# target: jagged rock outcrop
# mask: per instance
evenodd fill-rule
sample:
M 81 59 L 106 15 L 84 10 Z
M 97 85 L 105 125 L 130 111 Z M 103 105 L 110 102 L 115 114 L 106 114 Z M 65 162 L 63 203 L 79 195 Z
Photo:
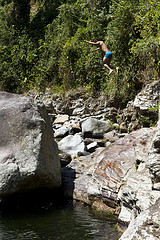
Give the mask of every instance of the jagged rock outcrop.
M 119 127 L 121 132 L 128 132 L 128 133 L 134 130 L 141 128 L 142 124 L 139 119 L 138 116 L 138 112 L 134 106 L 134 102 L 133 101 L 129 101 L 126 107 L 126 108 L 123 109 L 119 115 L 120 120 L 119 121 L 120 125 Z
M 3 92 L 0 92 L 0 200 L 2 200 L 13 193 L 26 191 L 38 188 L 49 188 L 53 189 L 59 187 L 61 183 L 61 172 L 57 146 L 54 140 L 53 131 L 49 121 L 45 107 L 41 102 L 37 103 L 32 98 L 26 97 L 20 95 Z
M 155 204 L 138 215 L 138 217 L 132 220 L 130 223 L 128 228 L 124 233 L 119 240 L 148 240 L 146 239 L 155 240 L 159 240 L 160 234 L 160 199 L 158 199 Z
M 83 201 L 102 210 L 107 210 L 115 212 L 121 200 L 123 206 L 121 214 L 121 217 L 124 221 L 126 212 L 124 206 L 131 209 L 131 212 L 127 216 L 127 220 L 130 222 L 132 213 L 136 208 L 143 210 L 143 194 L 141 196 L 141 188 L 145 191 L 144 195 L 151 191 L 151 180 L 149 185 L 146 189 L 146 184 L 148 184 L 149 180 L 144 181 L 137 177 L 140 182 L 130 186 L 134 189 L 129 188 L 129 176 L 133 176 L 137 174 L 137 161 L 139 165 L 139 171 L 143 171 L 149 146 L 151 141 L 151 137 L 155 134 L 155 128 L 147 128 L 145 129 L 141 129 L 126 135 L 125 137 L 121 138 L 113 143 L 107 148 L 101 148 L 91 155 L 72 160 L 70 164 L 62 170 L 64 191 L 66 196 L 73 196 L 75 199 Z M 136 193 L 136 201 L 133 201 Z M 121 196 L 117 194 L 121 191 Z M 133 195 L 130 196 L 130 191 Z M 138 173 L 142 175 L 142 172 Z M 126 199 L 128 194 L 128 200 Z
M 130 190 L 125 192 L 124 188 L 121 197 L 121 201 L 125 206 L 125 210 L 128 203 L 128 207 L 126 212 L 130 211 L 129 205 L 132 203 L 135 215 L 133 216 L 128 228 L 121 237 L 120 240 L 148 239 L 159 240 L 160 224 L 160 198 L 159 200 L 160 192 L 160 129 L 160 118 L 157 125 L 156 131 L 153 137 L 151 137 L 151 143 L 148 147 L 148 156 L 146 156 L 146 162 L 143 171 L 137 171 L 137 178 L 135 174 L 134 174 L 126 180 L 131 183 L 129 183 Z M 143 103 L 144 99 L 143 99 L 142 104 L 141 111 L 145 111 L 148 107 L 148 106 L 152 107 L 156 106 L 157 103 L 152 100 L 158 100 L 159 90 L 160 85 L 158 81 L 156 84 L 154 82 L 149 88 L 149 93 L 152 94 L 145 97 L 150 99 L 150 105 L 147 104 L 146 108 L 146 103 Z M 140 197 L 136 197 L 140 195 L 143 201 L 139 201 Z M 139 193 L 137 190 L 136 184 L 138 184 Z M 125 215 L 123 219 L 127 219 Z M 152 97 L 155 92 L 154 98 Z M 118 216 L 121 218 L 121 214 Z M 127 182 L 125 186 L 127 186 Z
M 143 112 L 147 110 L 148 109 L 153 108 L 158 106 L 159 100 L 160 85 L 160 81 L 155 81 L 150 84 L 147 84 L 144 88 L 135 98 L 134 103 L 134 107 L 138 109 L 141 112 Z
M 129 222 L 134 219 L 143 211 L 154 204 L 159 197 L 160 196 L 159 191 L 155 190 L 152 189 L 152 182 L 150 174 L 148 169 L 145 167 L 144 169 L 136 170 L 131 173 L 133 174 L 129 174 L 126 179 L 124 179 L 118 194 L 118 197 L 121 203 L 121 210 L 119 215 L 119 219 L 122 221 L 130 223 Z

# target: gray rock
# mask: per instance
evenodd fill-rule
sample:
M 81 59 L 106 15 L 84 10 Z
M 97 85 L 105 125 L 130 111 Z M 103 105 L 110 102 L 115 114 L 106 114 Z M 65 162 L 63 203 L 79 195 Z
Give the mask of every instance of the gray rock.
M 137 240 L 135 239 L 144 240 L 159 240 L 160 232 L 160 198 L 155 204 L 146 210 L 144 211 L 136 218 L 131 221 L 128 228 L 120 238 L 119 240 Z
M 53 129 L 56 130 L 62 127 L 64 125 L 60 124 L 53 124 Z
M 140 206 L 143 204 L 143 196 L 147 196 L 152 189 L 151 183 L 151 179 L 146 177 L 145 181 L 143 183 L 143 174 L 142 178 L 138 177 L 136 179 L 140 178 L 139 183 L 135 182 L 134 183 L 133 189 L 131 180 L 132 179 L 128 180 L 128 185 L 124 185 L 127 183 L 127 179 L 136 171 L 136 164 L 137 158 L 143 164 L 147 160 L 148 152 L 149 147 L 151 142 L 150 138 L 155 134 L 155 129 L 149 128 L 147 129 L 141 129 L 126 135 L 125 137 L 121 138 L 113 143 L 107 148 L 103 148 L 97 149 L 95 153 L 91 154 L 90 156 L 80 157 L 73 160 L 68 166 L 68 168 L 63 170 L 65 173 L 65 178 L 63 184 L 65 188 L 66 194 L 68 197 L 69 192 L 73 194 L 69 196 L 96 207 L 100 210 L 111 211 L 116 212 L 119 205 L 119 199 L 124 207 L 125 203 L 125 198 L 118 196 L 119 191 L 121 186 L 126 186 L 131 185 L 131 188 L 124 188 L 124 196 L 126 191 L 128 191 L 128 207 L 126 205 L 126 209 L 135 209 L 132 203 L 133 197 L 131 198 L 129 197 L 133 195 L 129 193 L 132 192 L 134 197 L 139 188 L 138 202 L 137 200 L 137 207 L 144 209 Z M 69 182 L 73 180 L 69 177 L 71 176 L 66 174 L 71 168 L 75 174 L 74 185 L 74 189 L 68 191 L 67 188 L 71 186 Z M 141 189 L 145 189 L 146 184 L 150 183 L 145 193 L 140 197 Z M 122 216 L 125 212 L 121 213 L 121 218 Z M 138 186 L 142 184 L 142 188 Z M 130 200 L 131 204 L 129 204 Z
M 0 92 L 0 132 L 1 136 L 0 141 L 0 200 L 12 194 L 12 193 L 21 192 L 43 187 L 44 188 L 51 188 L 51 189 L 59 187 L 61 183 L 60 162 L 57 149 L 57 145 L 54 140 L 53 133 L 45 107 L 41 102 L 37 103 L 31 98 L 4 92 Z
M 123 184 L 120 189 L 118 195 L 118 196 L 121 201 L 121 211 L 119 215 L 119 220 L 129 222 L 140 214 L 140 212 L 144 211 L 145 210 L 149 207 L 154 204 L 159 197 L 159 191 L 153 190 L 152 187 L 152 181 L 149 172 L 150 171 L 146 168 L 139 171 L 134 170 L 126 179 L 127 180 L 123 179 Z
M 70 163 L 71 161 L 72 160 L 70 155 L 68 154 L 63 153 L 59 153 L 61 164 L 62 167 L 64 167 Z
M 72 132 L 75 133 L 81 132 L 81 129 L 78 121 L 76 120 L 70 120 L 69 122 L 65 122 L 64 125 L 66 127 L 70 129 L 71 129 Z
M 142 113 L 143 112 L 149 109 L 149 108 L 153 108 L 158 106 L 159 98 L 160 85 L 160 81 L 155 81 L 150 84 L 147 84 L 143 90 L 137 95 L 134 101 L 134 107 L 139 109 Z
M 120 129 L 121 133 L 127 133 L 128 132 L 128 128 L 126 122 L 122 122 L 120 125 Z
M 64 153 L 70 154 L 73 158 L 77 156 L 78 152 L 83 152 L 85 151 L 85 147 L 84 142 L 82 138 L 79 134 L 74 134 L 76 135 L 71 135 L 67 136 L 60 141 L 59 140 L 58 146 L 59 150 L 63 152 Z
M 136 168 L 133 168 L 133 172 L 132 170 L 129 174 L 129 171 L 125 178 L 123 178 L 123 183 L 120 188 L 118 195 L 119 200 L 120 198 L 121 204 L 121 211 L 119 217 L 120 220 L 129 222 L 134 218 L 142 211 L 146 209 L 150 206 L 155 203 L 155 202 L 159 196 L 159 192 L 153 189 L 152 185 L 152 181 L 150 173 L 148 169 L 148 153 L 151 143 L 152 139 L 156 132 L 156 128 L 145 128 L 140 130 L 137 132 L 141 132 L 141 135 L 139 135 L 139 140 L 137 139 L 134 144 L 135 161 L 134 164 Z M 128 134 L 134 136 L 134 132 Z
M 68 132 L 72 129 L 70 128 L 68 128 L 64 126 L 61 127 L 54 131 L 54 136 L 55 138 L 59 137 L 63 137 L 64 136 L 68 133 L 70 133 Z
M 83 106 L 81 107 L 77 108 L 79 107 L 77 107 L 74 109 L 72 114 L 75 115 L 80 115 L 80 116 L 84 114 L 85 110 L 85 107 Z
M 91 152 L 95 151 L 96 147 L 97 149 L 98 143 L 97 142 L 93 142 L 89 144 L 86 146 L 86 147 L 89 152 Z
M 105 133 L 111 131 L 113 127 L 112 126 L 109 120 L 105 121 L 98 120 L 94 118 L 91 117 L 89 118 L 82 123 L 82 133 L 84 137 L 93 137 L 102 138 Z
M 69 116 L 66 114 L 61 114 L 57 115 L 55 120 L 54 123 L 55 124 L 63 124 L 67 121 L 69 120 Z
M 104 134 L 104 138 L 106 141 L 113 142 L 119 139 L 119 138 L 115 130 L 111 131 L 107 133 Z
M 153 139 L 152 144 L 149 150 L 148 165 L 148 167 L 150 171 L 152 178 L 153 185 L 154 184 L 156 184 L 160 182 L 160 120 L 159 118 L 157 129 L 157 131 Z
M 56 113 L 54 108 L 53 107 L 53 102 L 50 100 L 44 100 L 43 102 L 48 113 L 55 114 Z
M 93 143 L 98 147 L 104 147 L 106 142 L 106 140 L 104 139 L 88 138 L 85 138 L 84 141 L 86 146 L 92 143 Z
M 121 132 L 125 133 L 126 132 L 130 132 L 134 130 L 136 130 L 140 128 L 141 128 L 142 124 L 140 122 L 138 118 L 138 113 L 135 107 L 134 108 L 134 104 L 131 100 L 127 105 L 125 109 L 123 109 L 123 112 L 119 115 L 120 119 L 118 119 L 118 120 L 120 127 Z

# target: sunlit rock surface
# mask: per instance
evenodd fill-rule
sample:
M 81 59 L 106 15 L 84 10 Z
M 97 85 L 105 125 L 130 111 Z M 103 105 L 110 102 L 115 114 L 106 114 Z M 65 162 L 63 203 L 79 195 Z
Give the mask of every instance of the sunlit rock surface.
M 119 240 L 135 240 L 137 239 L 142 240 L 146 239 L 153 240 L 159 240 L 160 234 L 160 199 L 158 199 L 156 203 L 152 206 L 146 210 L 141 213 L 137 218 L 132 220 L 128 228 L 124 233 Z
M 144 171 L 144 166 L 147 159 L 148 154 L 148 150 L 152 137 L 155 133 L 155 128 L 147 128 L 145 129 L 141 129 L 126 135 L 125 137 L 121 138 L 113 143 L 107 148 L 99 148 L 96 152 L 89 156 L 81 157 L 73 160 L 67 167 L 62 169 L 64 191 L 65 191 L 66 196 L 72 196 L 76 199 L 81 200 L 94 206 L 102 210 L 106 210 L 106 209 L 116 212 L 119 205 L 119 201 L 122 201 L 123 206 L 123 191 L 130 191 L 130 187 L 127 188 L 127 182 L 130 176 L 133 176 L 137 171 Z M 137 189 L 134 185 L 133 193 L 139 189 L 140 185 L 136 183 Z M 132 209 L 132 201 L 128 203 L 128 207 Z M 147 181 L 151 182 L 149 174 Z M 118 194 L 121 190 L 121 193 L 118 197 Z M 143 201 L 143 197 L 139 201 Z M 130 212 L 128 218 L 130 218 Z M 121 217 L 123 214 L 121 212 Z M 151 183 L 150 186 L 151 189 Z
M 61 173 L 59 157 L 58 158 L 57 144 L 54 142 L 53 131 L 48 118 L 46 110 L 43 104 L 35 102 L 32 98 L 26 97 L 20 95 L 3 92 L 0 92 L 0 200 L 14 193 L 26 191 L 38 188 L 56 188 L 60 186 L 61 182 Z

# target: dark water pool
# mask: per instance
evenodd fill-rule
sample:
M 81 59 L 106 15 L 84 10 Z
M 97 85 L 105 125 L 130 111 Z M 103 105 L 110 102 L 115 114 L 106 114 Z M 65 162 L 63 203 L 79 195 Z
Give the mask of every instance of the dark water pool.
M 78 202 L 67 201 L 59 206 L 49 203 L 45 205 L 23 210 L 17 209 L 14 211 L 0 212 L 0 240 L 29 240 L 33 239 L 50 240 L 83 240 L 87 239 L 106 240 L 116 240 L 120 237 L 118 234 L 116 227 L 116 220 L 113 216 L 101 214 L 102 213 L 93 212 L 90 207 Z

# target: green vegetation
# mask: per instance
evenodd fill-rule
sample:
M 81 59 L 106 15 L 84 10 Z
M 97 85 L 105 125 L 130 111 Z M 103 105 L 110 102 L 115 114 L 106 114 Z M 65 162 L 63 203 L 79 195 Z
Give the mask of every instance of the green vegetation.
M 137 171 L 140 164 L 141 163 L 140 160 L 136 160 L 134 164 L 135 164 L 136 171 Z
M 0 89 L 13 92 L 23 92 L 33 89 L 44 91 L 48 87 L 54 90 L 66 91 L 75 88 L 82 87 L 92 91 L 104 91 L 107 96 L 124 104 L 135 96 L 136 92 L 146 83 L 159 78 L 160 72 L 160 0 L 62 0 L 0 0 Z M 90 53 L 92 46 L 84 42 L 85 39 L 90 40 L 96 38 L 104 41 L 113 53 L 113 64 L 120 67 L 120 74 L 112 73 L 109 77 L 107 70 L 101 66 L 101 62 L 102 56 L 100 52 Z

